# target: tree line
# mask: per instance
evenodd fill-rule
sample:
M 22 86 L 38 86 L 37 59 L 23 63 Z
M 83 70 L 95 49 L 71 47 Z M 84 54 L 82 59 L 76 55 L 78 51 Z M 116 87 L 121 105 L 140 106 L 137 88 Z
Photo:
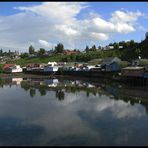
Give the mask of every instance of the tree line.
M 86 47 L 83 51 L 84 52 L 78 52 L 77 54 L 67 55 L 63 54 L 64 49 L 64 45 L 62 43 L 58 43 L 54 48 L 55 49 L 48 50 L 51 51 L 53 53 L 52 56 L 48 57 L 50 61 L 50 59 L 57 61 L 72 62 L 77 62 L 75 61 L 82 62 L 86 62 L 93 59 L 97 58 L 101 58 L 114 57 L 118 57 L 122 59 L 122 60 L 129 61 L 136 59 L 140 56 L 142 58 L 148 58 L 148 51 L 147 53 L 148 47 L 148 33 L 146 33 L 145 38 L 144 40 L 139 43 L 134 41 L 134 40 L 127 41 L 123 41 L 111 43 L 106 46 L 106 49 L 100 46 L 96 47 L 96 45 L 94 45 L 91 47 L 90 48 L 87 44 Z M 21 54 L 21 58 L 25 58 L 29 56 L 30 55 L 36 54 L 39 56 L 43 55 L 47 52 L 44 48 L 40 48 L 37 52 L 35 49 L 31 44 L 28 49 L 28 52 Z M 108 48 L 111 47 L 113 48 Z M 61 55 L 62 53 L 62 57 Z M 120 48 L 121 47 L 123 48 Z

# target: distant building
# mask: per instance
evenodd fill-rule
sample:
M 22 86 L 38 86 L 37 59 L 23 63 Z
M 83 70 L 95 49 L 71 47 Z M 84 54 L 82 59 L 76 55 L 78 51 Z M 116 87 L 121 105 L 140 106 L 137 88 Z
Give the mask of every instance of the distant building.
M 6 64 L 3 66 L 3 70 L 4 70 L 11 67 L 15 66 L 15 64 Z
M 70 50 L 65 50 L 62 52 L 66 55 L 70 55 L 80 53 L 78 51 Z
M 40 67 L 40 64 L 36 63 L 31 63 L 29 64 L 28 64 L 25 66 L 29 68 Z
M 114 46 L 108 46 L 109 49 L 114 49 Z
M 124 46 L 119 46 L 119 49 L 122 49 L 123 47 Z
M 37 58 L 37 55 L 35 54 L 29 54 L 28 58 L 31 58 L 29 59 L 33 58 Z

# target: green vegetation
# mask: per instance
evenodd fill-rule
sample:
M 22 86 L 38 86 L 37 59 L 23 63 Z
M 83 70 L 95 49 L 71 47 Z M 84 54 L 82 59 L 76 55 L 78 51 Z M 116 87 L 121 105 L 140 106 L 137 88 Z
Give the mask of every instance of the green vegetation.
M 29 54 L 34 54 L 35 52 L 35 50 L 33 46 L 31 45 L 29 48 Z
M 76 54 L 66 55 L 63 53 L 64 49 L 64 45 L 61 43 L 57 44 L 57 46 L 55 46 L 55 48 L 52 53 L 52 55 L 47 56 L 49 57 L 40 56 L 38 55 L 42 55 L 46 52 L 45 49 L 41 48 L 40 49 L 38 52 L 35 52 L 35 49 L 31 45 L 29 48 L 29 54 L 28 53 L 24 53 L 21 55 L 21 59 L 12 61 L 8 61 L 7 63 L 14 63 L 19 64 L 23 66 L 26 64 L 31 63 L 46 63 L 50 61 L 54 61 L 59 62 L 59 61 L 64 62 L 87 62 L 94 59 L 102 59 L 110 57 L 116 57 L 121 58 L 121 60 L 130 62 L 135 59 L 138 59 L 139 56 L 144 59 L 144 58 L 148 58 L 148 51 L 147 53 L 148 47 L 148 37 L 146 36 L 145 40 L 144 40 L 139 43 L 135 42 L 134 40 L 128 41 L 127 42 L 123 41 L 116 43 L 117 42 L 111 43 L 109 44 L 108 49 L 104 50 L 101 46 L 97 47 L 94 44 L 92 47 L 86 46 L 85 50 L 85 54 L 84 52 L 81 52 Z M 35 58 L 28 58 L 28 57 L 30 53 L 31 54 L 33 53 L 37 54 Z M 122 66 L 127 64 L 124 63 Z M 0 52 L 1 53 L 3 53 L 3 51 Z
M 57 46 L 55 48 L 55 53 L 62 53 L 64 50 L 64 45 L 61 43 L 57 44 Z
M 60 55 L 56 55 L 56 56 L 45 58 L 40 58 L 42 57 L 38 58 L 34 58 L 30 59 L 26 58 L 22 58 L 18 60 L 14 61 L 10 61 L 7 63 L 13 63 L 18 64 L 22 66 L 25 66 L 26 64 L 33 63 L 48 63 L 50 61 L 60 61 L 61 56 Z
M 148 60 L 146 59 L 142 59 L 140 60 L 139 61 L 139 66 L 147 66 L 148 64 Z
M 40 48 L 39 53 L 39 55 L 41 55 L 45 54 L 45 49 L 44 48 Z
M 3 68 L 3 64 L 0 64 L 0 73 L 4 72 L 3 71 L 2 66 Z
M 47 62 L 52 61 L 61 62 L 59 61 L 66 62 L 87 62 L 93 59 L 100 58 L 114 57 L 118 56 L 118 55 L 117 51 L 113 50 L 115 51 L 109 50 L 111 51 L 90 51 L 86 53 L 80 53 L 72 55 L 67 55 L 55 54 L 54 56 L 48 57 L 44 58 L 46 57 L 41 58 L 43 57 L 28 59 L 27 57 L 19 59 L 20 60 L 10 61 L 7 63 L 14 63 L 19 64 L 23 66 L 26 64 L 31 63 L 49 63 Z

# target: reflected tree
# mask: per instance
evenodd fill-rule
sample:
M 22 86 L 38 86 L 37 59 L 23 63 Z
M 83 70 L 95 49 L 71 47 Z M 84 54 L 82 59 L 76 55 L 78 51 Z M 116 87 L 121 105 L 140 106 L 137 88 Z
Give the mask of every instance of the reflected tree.
M 65 93 L 63 93 L 65 92 L 61 90 L 57 90 L 56 93 L 56 98 L 58 98 L 58 100 L 61 100 L 59 101 L 64 100 Z
M 93 95 L 96 96 L 96 93 L 95 88 L 93 92 L 92 90 Z
M 31 88 L 30 87 L 28 83 L 24 81 L 22 81 L 21 84 L 21 88 L 22 88 L 27 91 Z
M 103 96 L 102 95 L 102 92 L 100 90 L 98 93 L 99 97 Z
M 88 88 L 86 91 L 86 95 L 88 98 L 90 94 Z
M 3 88 L 4 84 L 4 82 L 1 78 L 0 80 L 0 87 Z
M 35 97 L 36 91 L 34 88 L 31 88 L 30 91 L 30 95 L 33 99 L 34 95 Z
M 45 96 L 47 92 L 46 91 L 45 89 L 41 88 L 39 88 L 39 91 L 41 96 Z

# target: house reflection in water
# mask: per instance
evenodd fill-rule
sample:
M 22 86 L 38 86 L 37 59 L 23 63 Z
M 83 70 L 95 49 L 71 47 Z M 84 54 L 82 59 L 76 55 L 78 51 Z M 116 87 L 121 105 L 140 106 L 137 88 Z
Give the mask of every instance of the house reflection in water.
M 20 85 L 20 84 L 23 80 L 23 78 L 12 78 L 12 82 L 16 84 L 16 85 Z
M 23 78 L 7 78 L 2 81 L 4 81 L 4 85 L 7 85 L 5 86 L 9 85 L 11 87 L 13 85 L 20 85 L 23 80 Z
M 45 80 L 41 83 L 47 85 L 50 87 L 56 87 L 57 86 L 59 82 L 58 79 L 47 79 L 49 80 Z
M 64 79 L 34 79 L 12 78 L 8 78 L 1 81 L 1 86 L 9 86 L 11 87 L 16 85 L 20 85 L 20 87 L 30 94 L 31 98 L 38 96 L 38 91 L 40 95 L 39 97 L 48 95 L 47 91 L 52 91 L 55 93 L 55 97 L 63 103 L 66 102 L 71 102 L 74 98 L 68 97 L 72 94 L 75 95 L 75 100 L 77 97 L 77 93 L 86 93 L 85 97 L 96 96 L 100 97 L 105 95 L 114 100 L 122 100 L 127 103 L 132 104 L 130 105 L 140 104 L 145 107 L 146 112 L 148 113 L 148 87 L 143 88 L 138 87 L 140 88 L 131 87 L 127 86 L 115 84 L 97 83 L 92 83 L 85 81 Z

